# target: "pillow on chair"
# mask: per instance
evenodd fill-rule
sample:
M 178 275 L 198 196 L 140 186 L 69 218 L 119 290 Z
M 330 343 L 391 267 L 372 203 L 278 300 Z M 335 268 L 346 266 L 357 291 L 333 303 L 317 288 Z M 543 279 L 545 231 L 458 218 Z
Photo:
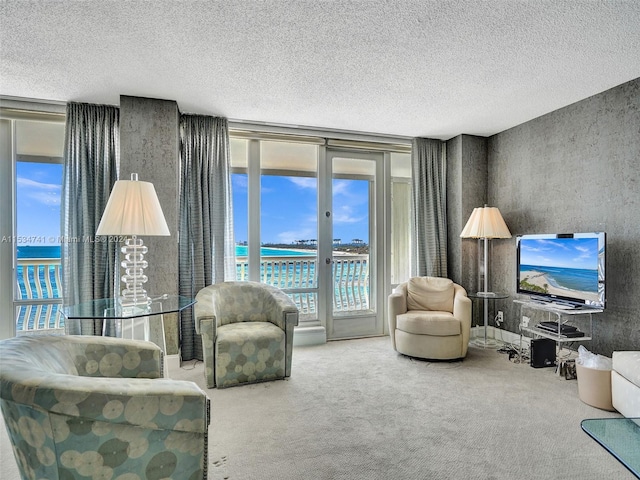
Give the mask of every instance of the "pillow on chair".
M 454 285 L 452 280 L 446 278 L 434 277 L 413 277 L 408 281 L 407 290 L 407 310 L 414 310 L 439 311 L 453 312 Z

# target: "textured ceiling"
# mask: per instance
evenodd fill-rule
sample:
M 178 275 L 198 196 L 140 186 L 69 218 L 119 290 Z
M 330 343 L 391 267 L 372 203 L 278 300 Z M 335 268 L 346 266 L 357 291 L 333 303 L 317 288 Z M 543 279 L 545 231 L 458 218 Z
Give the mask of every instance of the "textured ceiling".
M 220 1 L 31 1 L 3 0 L 0 4 L 0 95 L 52 100 L 118 104 L 120 94 L 177 100 L 180 111 L 224 116 L 230 119 L 409 136 L 422 136 L 446 139 L 459 134 L 491 135 L 640 76 L 640 0 L 561 0 L 353 1 L 230 0 Z

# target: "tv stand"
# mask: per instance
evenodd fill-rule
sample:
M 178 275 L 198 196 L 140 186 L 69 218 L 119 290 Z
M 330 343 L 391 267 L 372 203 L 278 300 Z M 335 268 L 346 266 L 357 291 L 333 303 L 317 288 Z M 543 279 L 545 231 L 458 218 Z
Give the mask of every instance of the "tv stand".
M 559 347 L 562 343 L 575 342 L 580 342 L 592 340 L 592 315 L 596 313 L 602 313 L 603 309 L 589 308 L 567 308 L 563 305 L 558 305 L 551 302 L 546 302 L 535 299 L 515 299 L 512 301 L 520 306 L 520 348 L 522 348 L 522 336 L 525 334 L 530 334 L 535 338 L 541 337 L 553 340 Z M 536 327 L 540 322 L 541 312 L 544 316 L 544 312 L 548 313 L 544 320 L 551 321 L 555 321 L 558 326 L 558 331 L 551 331 Z M 563 325 L 572 325 L 582 335 L 578 336 L 563 333 Z M 532 310 L 531 316 L 526 316 L 527 310 Z M 538 317 L 535 321 L 533 318 L 534 315 Z
M 525 300 L 521 300 L 524 302 L 528 302 L 539 305 L 544 305 L 549 306 L 556 309 L 563 310 L 575 310 L 588 309 L 593 307 L 579 305 L 579 304 L 567 302 L 559 300 L 553 300 L 535 296 Z

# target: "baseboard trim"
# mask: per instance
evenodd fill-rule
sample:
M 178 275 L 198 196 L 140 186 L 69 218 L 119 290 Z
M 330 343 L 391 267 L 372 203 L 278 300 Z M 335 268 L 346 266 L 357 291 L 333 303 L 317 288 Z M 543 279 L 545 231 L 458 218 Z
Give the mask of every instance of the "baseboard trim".
M 293 345 L 296 346 L 307 346 L 324 344 L 327 342 L 326 337 L 326 329 L 321 326 L 314 326 L 312 327 L 304 327 L 295 329 Z

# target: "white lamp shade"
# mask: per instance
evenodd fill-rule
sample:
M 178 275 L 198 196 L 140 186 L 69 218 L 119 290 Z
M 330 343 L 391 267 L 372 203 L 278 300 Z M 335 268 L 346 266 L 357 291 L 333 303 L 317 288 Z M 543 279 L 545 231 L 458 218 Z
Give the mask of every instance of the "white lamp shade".
M 506 224 L 497 207 L 488 207 L 478 207 L 474 209 L 460 236 L 463 238 L 485 238 L 489 239 L 496 238 L 511 238 L 511 234 Z
M 133 180 L 120 180 L 115 183 L 96 233 L 98 235 L 132 235 L 169 236 L 170 232 L 167 224 L 153 184 L 148 182 Z M 136 173 L 131 177 L 136 178 Z

